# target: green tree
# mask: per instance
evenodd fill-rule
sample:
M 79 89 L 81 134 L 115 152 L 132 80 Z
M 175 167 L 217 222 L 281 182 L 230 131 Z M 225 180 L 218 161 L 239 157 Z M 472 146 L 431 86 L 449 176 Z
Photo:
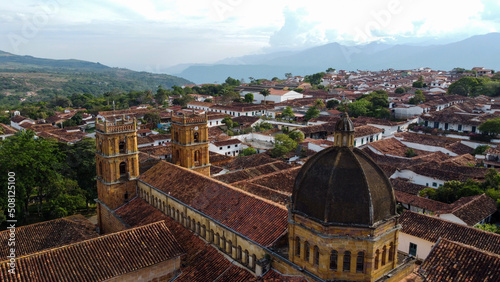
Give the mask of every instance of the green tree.
M 406 89 L 403 87 L 399 87 L 395 89 L 395 93 L 398 94 L 402 94 L 406 92 Z
M 303 132 L 302 132 L 298 130 L 294 130 L 289 133 L 288 134 L 289 137 L 296 142 L 299 143 L 303 141 L 305 137 Z
M 259 92 L 264 98 L 264 105 L 266 102 L 266 97 L 270 95 L 270 91 L 267 89 L 263 89 Z
M 7 178 L 10 172 L 15 174 L 16 181 L 15 185 L 16 193 L 16 202 L 19 219 L 24 219 L 23 215 L 29 215 L 28 206 L 31 197 L 37 195 L 39 200 L 39 211 L 41 211 L 41 201 L 42 197 L 53 184 L 61 178 L 61 173 L 65 167 L 64 156 L 58 149 L 58 144 L 55 140 L 40 138 L 35 138 L 35 132 L 28 130 L 16 133 L 16 135 L 2 141 L 0 148 L 0 181 L 7 184 Z M 4 211 L 7 203 L 6 197 L 0 197 L 1 204 Z M 8 194 L 5 190 L 7 185 L 1 185 L 0 192 L 3 196 Z
M 489 148 L 491 147 L 488 145 L 480 145 L 478 146 L 477 146 L 474 150 L 472 154 L 475 155 L 483 155 L 485 151 Z
M 455 94 L 465 96 L 475 96 L 483 94 L 483 87 L 487 80 L 486 78 L 467 77 L 463 77 L 456 81 L 449 86 L 447 92 L 449 94 Z
M 311 108 L 310 106 L 306 113 L 304 117 L 306 120 L 310 120 L 310 119 L 319 117 L 320 113 L 320 112 L 316 107 L 312 106 Z
M 417 105 L 422 103 L 425 102 L 425 96 L 424 96 L 422 91 L 418 89 L 418 90 L 415 91 L 415 95 L 409 101 L 410 105 L 411 104 Z
M 339 101 L 334 99 L 330 100 L 328 100 L 326 104 L 326 106 L 328 109 L 332 109 L 339 105 Z
M 249 147 L 244 149 L 243 150 L 241 155 L 243 156 L 247 156 L 252 155 L 257 153 L 257 152 L 253 147 Z
M 232 117 L 227 116 L 222 120 L 222 124 L 223 123 L 228 127 L 226 128 L 230 129 L 234 127 L 234 123 L 232 119 L 230 118 Z
M 159 85 L 157 91 L 156 95 L 155 96 L 155 100 L 157 104 L 162 105 L 164 104 L 168 97 L 169 91 L 164 89 L 163 89 L 161 85 Z
M 156 112 L 146 112 L 148 113 L 144 114 L 144 120 L 148 123 L 154 124 L 155 126 L 161 122 L 161 118 L 159 114 Z
M 294 118 L 295 116 L 295 115 L 291 107 L 288 106 L 282 111 L 281 116 L 284 118 Z
M 313 74 L 311 75 L 307 75 L 304 77 L 304 81 L 308 82 L 312 85 L 318 85 L 322 82 L 321 81 L 325 74 L 324 72 L 320 72 L 320 73 Z
M 97 196 L 96 168 L 95 153 L 96 144 L 95 139 L 89 138 L 85 138 L 80 141 L 72 145 L 67 149 L 66 156 L 66 162 L 70 169 L 69 177 L 76 180 L 79 187 L 83 189 L 82 194 L 86 200 L 87 208 L 89 207 L 89 204 L 93 203 Z
M 322 99 L 316 99 L 314 103 L 314 107 L 315 107 L 320 110 L 326 107 L 325 106 L 325 105 Z
M 365 99 L 361 99 L 349 104 L 348 107 L 348 112 L 350 116 L 355 117 L 364 116 L 368 116 L 369 113 L 371 113 L 370 109 L 372 105 L 369 101 Z
M 228 77 L 225 81 L 226 84 L 230 86 L 239 86 L 241 84 L 239 80 L 231 78 L 232 77 Z
M 326 71 L 327 73 L 331 72 L 335 72 L 336 69 L 335 69 L 331 67 L 329 67 Z
M 274 157 L 280 157 L 295 149 L 297 147 L 297 143 L 288 136 L 289 135 L 283 134 L 277 134 L 275 137 L 275 145 L 273 149 L 271 151 L 271 155 Z
M 285 76 L 287 79 L 293 77 L 292 74 L 293 73 L 285 73 Z
M 500 227 L 496 225 L 492 224 L 484 223 L 486 224 L 477 225 L 473 227 L 475 227 L 482 230 L 495 233 L 500 234 Z
M 490 119 L 481 124 L 478 128 L 481 132 L 483 132 L 491 134 L 500 134 L 500 118 L 493 118 L 495 119 Z
M 244 102 L 249 103 L 253 103 L 254 97 L 255 96 L 251 93 L 246 93 L 248 94 L 245 94 L 244 98 Z

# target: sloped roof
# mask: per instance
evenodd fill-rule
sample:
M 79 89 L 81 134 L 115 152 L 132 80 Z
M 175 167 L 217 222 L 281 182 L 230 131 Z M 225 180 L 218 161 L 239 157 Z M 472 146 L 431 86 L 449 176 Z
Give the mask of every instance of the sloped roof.
M 484 194 L 476 195 L 477 196 L 464 197 L 451 204 L 448 212 L 456 216 L 462 220 L 468 225 L 473 226 L 483 220 L 497 211 L 496 201 Z
M 427 281 L 497 281 L 500 276 L 500 256 L 468 245 L 444 239 L 440 239 L 431 251 L 419 269 L 419 273 L 423 275 Z
M 443 238 L 449 240 L 458 242 L 476 247 L 492 253 L 500 254 L 500 235 L 494 233 L 481 230 L 477 228 L 467 226 L 449 221 L 444 220 L 437 217 L 416 213 L 409 211 L 404 211 L 400 218 L 400 223 L 402 226 L 401 232 L 423 239 L 430 242 L 437 242 L 439 238 Z
M 31 254 L 45 250 L 70 244 L 97 237 L 96 227 L 84 217 L 80 215 L 76 215 L 63 218 L 56 219 L 24 226 L 17 227 L 15 233 L 17 242 L 23 242 L 16 245 L 16 256 L 19 257 Z M 10 230 L 0 231 L 0 243 L 4 246 L 8 246 L 8 241 L 10 234 Z M 5 259 L 9 253 L 9 247 L 0 248 L 0 257 Z
M 139 179 L 191 207 L 209 216 L 217 221 L 263 246 L 268 246 L 286 233 L 288 213 L 285 207 L 257 197 L 218 181 L 184 168 L 162 161 L 141 175 Z
M 184 252 L 171 233 L 164 222 L 159 222 L 140 227 L 127 230 L 52 249 L 21 257 L 16 258 L 16 275 L 14 276 L 7 272 L 9 266 L 5 261 L 0 266 L 0 279 L 4 281 L 26 281 L 30 280 L 41 281 L 101 281 L 133 272 L 179 256 Z

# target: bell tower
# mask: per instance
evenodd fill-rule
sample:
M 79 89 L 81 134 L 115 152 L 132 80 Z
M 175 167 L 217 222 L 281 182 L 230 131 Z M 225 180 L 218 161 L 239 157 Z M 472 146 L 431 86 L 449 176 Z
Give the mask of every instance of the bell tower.
M 123 117 L 121 121 L 117 121 L 113 123 L 108 122 L 98 123 L 96 120 L 96 157 L 97 179 L 98 201 L 99 210 L 101 210 L 103 204 L 109 209 L 114 210 L 135 196 L 136 190 L 135 180 L 139 175 L 139 167 L 137 143 L 137 135 L 136 120 Z
M 197 114 L 193 112 L 192 114 L 187 114 L 173 115 L 171 128 L 172 138 L 172 162 L 177 165 L 190 169 L 210 177 L 209 147 L 208 140 L 208 126 L 207 124 L 208 118 L 206 114 Z

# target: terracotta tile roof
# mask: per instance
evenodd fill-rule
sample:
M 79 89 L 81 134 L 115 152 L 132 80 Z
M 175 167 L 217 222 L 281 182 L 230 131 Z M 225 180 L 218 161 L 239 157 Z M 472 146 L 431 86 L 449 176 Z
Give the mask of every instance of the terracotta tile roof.
M 134 227 L 141 226 L 152 223 L 164 220 L 168 218 L 164 213 L 148 204 L 147 202 L 136 196 L 135 198 L 115 210 L 116 215 L 124 221 L 128 226 L 126 227 Z
M 406 179 L 400 178 L 392 178 L 394 179 L 390 179 L 393 187 L 395 191 L 398 191 L 403 192 L 408 194 L 417 195 L 422 190 L 426 188 L 425 186 L 417 185 Z
M 449 163 L 427 162 L 426 163 L 415 165 L 410 168 L 409 169 L 418 174 L 444 180 L 444 181 L 457 180 L 464 182 L 468 179 L 472 179 L 481 181 L 484 180 L 484 176 L 489 170 L 486 168 L 463 166 L 457 166 Z
M 268 154 L 264 153 L 258 153 L 260 154 L 256 154 L 248 156 L 238 156 L 240 157 L 233 159 L 235 160 L 225 167 L 229 170 L 236 170 L 248 168 L 257 166 L 262 165 L 267 163 L 271 163 L 276 161 L 276 159 L 270 157 Z
M 241 182 L 232 183 L 232 186 L 239 188 L 252 194 L 266 199 L 282 205 L 286 205 L 289 201 L 290 197 L 290 194 L 274 190 L 268 187 L 246 181 L 239 181 Z
M 107 235 L 58 248 L 52 249 L 26 256 L 16 258 L 16 267 L 17 273 L 14 279 L 12 275 L 7 272 L 8 268 L 7 261 L 2 262 L 0 272 L 0 280 L 21 281 L 35 280 L 40 281 L 100 281 L 105 280 L 145 268 L 181 255 L 184 251 L 176 241 L 164 222 L 160 222 Z
M 19 257 L 49 249 L 62 246 L 97 237 L 96 227 L 84 217 L 80 215 L 67 217 L 33 224 L 19 227 L 16 228 L 16 241 L 21 243 L 16 245 L 16 256 Z M 10 230 L 0 232 L 0 244 L 7 246 Z M 0 257 L 5 258 L 8 254 L 8 248 L 0 248 Z
M 294 282 L 304 282 L 308 281 L 305 277 L 299 276 L 284 275 L 273 269 L 270 269 L 267 273 L 257 280 L 258 281 L 266 281 L 270 282 L 272 281 L 279 282 L 277 281 Z
M 451 166 L 466 166 L 475 165 L 477 162 L 475 158 L 475 157 L 470 154 L 465 154 L 454 157 L 452 157 L 446 160 L 443 160 L 442 162 Z
M 215 105 L 214 103 L 206 102 L 194 101 L 192 101 L 188 103 L 187 106 L 199 106 L 206 107 L 210 108 L 210 107 Z
M 220 129 L 220 128 L 216 126 L 217 127 L 210 127 L 208 128 L 208 132 L 209 140 L 211 141 L 218 140 L 222 140 L 222 138 L 220 137 L 224 136 L 223 140 L 224 139 L 229 139 L 230 137 L 224 134 L 224 131 Z M 223 134 L 225 135 L 222 135 Z
M 172 147 L 170 142 L 167 143 L 164 143 L 160 145 L 156 146 L 147 146 L 138 148 L 139 151 L 145 153 L 149 155 L 158 156 L 172 155 Z
M 2 123 L 0 123 L 0 134 L 3 135 L 15 134 L 18 130 L 6 125 Z
M 160 221 L 164 222 L 172 233 L 177 241 L 183 248 L 186 254 L 182 256 L 181 274 L 175 281 L 213 281 L 217 279 L 217 281 L 248 281 L 253 279 L 253 275 L 245 269 L 236 266 L 229 261 L 219 252 L 213 247 L 192 232 L 150 205 L 140 198 L 136 198 L 115 212 L 130 226 L 134 227 Z
M 402 138 L 402 141 L 407 142 L 416 143 L 420 144 L 433 146 L 442 147 L 460 155 L 461 154 L 472 153 L 473 149 L 466 145 L 462 144 L 460 139 L 457 139 L 446 137 L 415 133 L 405 132 L 400 133 L 396 133 L 394 137 Z
M 222 171 L 223 170 L 224 170 L 223 168 L 212 164 L 210 167 L 210 175 L 214 175 Z
M 276 161 L 274 162 L 265 164 L 258 166 L 236 171 L 213 177 L 213 179 L 227 183 L 232 183 L 248 179 L 274 172 L 289 168 L 292 166 L 282 161 Z
M 424 209 L 427 212 L 431 211 L 433 212 L 437 212 L 448 208 L 448 204 L 418 196 L 419 195 L 414 195 L 399 191 L 395 191 L 396 200 L 401 203 L 406 204 Z
M 231 156 L 230 156 L 209 151 L 209 160 L 213 167 L 214 164 L 218 165 L 222 165 L 226 163 L 231 162 L 234 158 Z
M 203 213 L 263 246 L 269 246 L 286 233 L 288 213 L 285 207 L 257 197 L 213 179 L 184 168 L 162 161 L 147 171 L 139 177 L 140 180 L 170 195 L 185 204 Z
M 451 204 L 448 212 L 456 216 L 462 220 L 471 227 L 483 220 L 497 211 L 496 201 L 484 194 L 480 195 L 472 196 L 468 197 L 464 197 Z
M 381 133 L 385 130 L 369 125 L 361 125 L 363 126 L 359 126 L 355 127 L 355 137 L 360 137 Z
M 295 179 L 301 167 L 294 167 L 275 172 L 251 179 L 249 182 L 271 188 L 271 189 L 289 194 L 290 195 L 292 194 L 295 183 Z
M 491 232 L 487 232 L 480 229 L 459 224 L 448 221 L 432 216 L 425 215 L 408 211 L 404 211 L 400 218 L 400 223 L 402 226 L 401 232 L 423 239 L 430 242 L 437 242 L 439 238 L 450 240 L 473 246 L 480 249 L 493 253 L 500 254 L 500 235 Z
M 430 253 L 421 266 L 418 272 L 426 278 L 426 281 L 498 281 L 500 274 L 500 255 L 491 253 L 460 243 L 451 241 L 444 239 L 440 239 L 432 249 Z
M 406 152 L 409 148 L 404 144 L 400 141 L 395 138 L 388 138 L 377 141 L 369 143 L 368 146 L 372 147 L 383 154 L 387 154 L 393 156 L 406 157 Z M 419 156 L 430 154 L 430 152 L 422 151 L 423 150 L 414 149 L 414 152 Z
M 86 137 L 87 134 L 81 131 L 72 132 L 68 132 L 64 129 L 55 129 L 57 130 L 47 131 L 41 132 L 37 134 L 39 137 L 48 138 L 53 138 L 60 142 L 73 143 L 77 142 Z
M 12 121 L 16 123 L 18 123 L 22 121 L 28 119 L 29 121 L 29 118 L 24 117 L 20 115 L 17 115 L 13 117 L 12 116 L 11 121 Z
M 218 146 L 216 147 L 225 146 L 239 144 L 243 143 L 238 139 L 227 139 L 229 140 L 219 141 L 213 142 L 213 145 Z
M 232 103 L 234 104 L 224 105 L 214 105 L 209 109 L 226 111 L 245 112 L 257 111 L 261 110 L 270 109 L 274 107 L 266 105 L 258 104 L 238 103 Z

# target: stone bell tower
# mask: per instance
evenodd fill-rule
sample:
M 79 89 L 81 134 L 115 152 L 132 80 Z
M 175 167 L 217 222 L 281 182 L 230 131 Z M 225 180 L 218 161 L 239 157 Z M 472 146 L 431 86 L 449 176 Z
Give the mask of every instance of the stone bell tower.
M 107 121 L 100 123 L 96 121 L 96 157 L 98 204 L 98 215 L 100 220 L 104 210 L 114 210 L 135 196 L 136 192 L 136 185 L 135 180 L 139 175 L 139 165 L 137 143 L 137 135 L 136 120 L 123 117 L 121 121 L 109 122 Z M 99 223 L 102 231 L 101 221 Z
M 171 128 L 172 136 L 172 162 L 177 165 L 188 168 L 205 175 L 210 176 L 209 148 L 208 139 L 208 126 L 207 124 L 208 118 L 206 114 L 197 114 L 193 112 L 192 114 L 185 114 L 173 115 Z

